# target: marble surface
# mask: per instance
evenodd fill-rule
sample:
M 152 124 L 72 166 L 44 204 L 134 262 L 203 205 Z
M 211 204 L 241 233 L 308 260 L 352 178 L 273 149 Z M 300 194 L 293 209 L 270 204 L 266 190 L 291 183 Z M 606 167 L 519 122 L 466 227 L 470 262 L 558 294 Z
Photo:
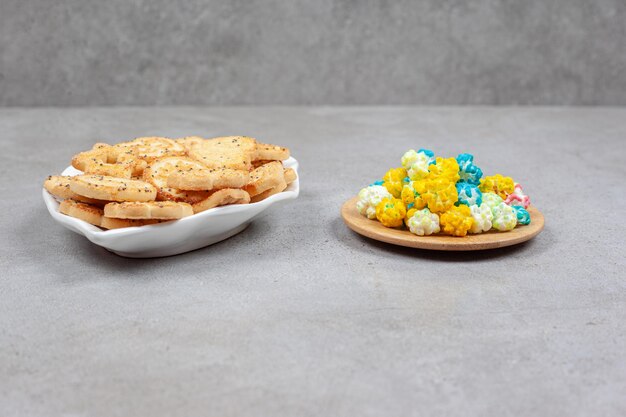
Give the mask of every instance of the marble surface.
M 0 106 L 154 105 L 494 105 L 626 105 L 626 2 L 622 0 L 488 0 L 472 1 L 450 0 L 351 0 L 262 0 L 256 1 L 188 0 L 181 2 L 166 0 L 1 0 L 0 5 Z
M 459 415 L 494 416 L 614 416 L 626 414 L 626 308 L 624 194 L 626 139 L 626 109 L 608 108 L 180 108 L 0 109 L 0 212 L 0 407 L 2 416 L 300 415 L 305 416 Z M 98 141 L 116 141 L 152 134 L 172 136 L 246 134 L 290 147 L 301 164 L 301 198 L 269 212 L 236 237 L 207 248 L 172 258 L 137 260 L 121 258 L 60 227 L 49 218 L 41 198 L 41 181 L 67 166 L 72 155 Z M 445 156 L 471 150 L 486 173 L 507 173 L 520 181 L 546 219 L 546 229 L 534 240 L 515 247 L 477 253 L 439 253 L 395 247 L 365 239 L 346 229 L 339 216 L 340 204 L 399 161 L 403 150 L 425 146 Z

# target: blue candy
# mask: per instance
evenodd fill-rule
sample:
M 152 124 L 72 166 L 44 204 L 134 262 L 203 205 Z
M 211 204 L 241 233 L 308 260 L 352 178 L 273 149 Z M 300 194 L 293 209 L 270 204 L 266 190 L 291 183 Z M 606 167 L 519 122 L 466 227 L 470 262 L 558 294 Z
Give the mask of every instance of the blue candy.
M 427 156 L 429 157 L 429 165 L 431 165 L 436 163 L 435 159 L 435 155 L 433 151 L 427 149 L 421 148 L 418 151 L 418 153 L 423 153 Z
M 430 150 L 422 148 L 421 147 L 418 151 L 418 153 L 421 152 L 425 154 L 431 158 L 434 158 L 434 152 Z
M 375 183 L 370 184 L 370 186 L 382 186 L 384 183 L 384 181 L 380 180 L 378 181 L 373 182 Z
M 512 207 L 516 214 L 517 219 L 517 223 L 522 225 L 526 225 L 530 224 L 531 220 L 530 215 L 526 209 L 522 206 L 520 206 L 514 205 L 516 206 L 512 206 Z
M 480 206 L 482 203 L 482 194 L 476 185 L 471 184 L 466 182 L 457 182 L 456 187 L 458 195 L 458 201 L 454 204 L 458 206 L 462 204 L 469 206 L 474 205 Z
M 483 174 L 481 169 L 473 163 L 473 154 L 463 153 L 458 155 L 456 159 L 459 166 L 459 174 L 460 178 L 459 182 L 463 182 L 478 185 L 480 184 L 480 180 Z

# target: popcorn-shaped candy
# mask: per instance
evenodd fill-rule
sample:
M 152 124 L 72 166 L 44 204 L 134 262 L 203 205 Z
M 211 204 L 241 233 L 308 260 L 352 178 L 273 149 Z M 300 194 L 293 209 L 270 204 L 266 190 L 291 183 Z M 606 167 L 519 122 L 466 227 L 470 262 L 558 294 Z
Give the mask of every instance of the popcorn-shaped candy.
M 388 182 L 402 182 L 403 180 L 407 175 L 407 173 L 405 169 L 401 167 L 397 167 L 399 168 L 393 168 L 387 171 L 383 177 L 383 181 Z
M 404 223 L 407 228 L 409 227 L 408 221 L 410 220 L 410 219 L 418 209 L 417 209 L 412 205 L 414 204 L 409 204 L 411 205 L 407 206 L 407 211 L 404 219 Z
M 440 228 L 439 215 L 432 213 L 427 209 L 423 209 L 414 211 L 413 215 L 408 219 L 407 226 L 409 228 L 410 232 L 420 236 L 429 235 L 440 232 Z
M 425 185 L 425 192 L 420 193 L 421 198 L 427 205 L 429 210 L 434 213 L 441 213 L 451 208 L 458 201 L 458 196 L 454 182 L 449 181 L 444 178 L 438 178 L 436 179 L 428 180 Z
M 398 198 L 400 197 L 403 186 L 403 182 L 390 182 L 386 181 L 383 185 L 393 197 Z
M 380 222 L 382 224 L 387 227 L 397 227 L 401 226 L 406 215 L 406 209 L 401 199 L 393 198 L 384 198 L 376 207 L 376 217 Z
M 500 204 L 503 203 L 503 199 L 501 197 L 494 193 L 490 192 L 483 192 L 482 195 L 482 202 L 481 206 L 485 204 L 488 208 L 489 207 L 493 214 L 493 210 Z
M 471 229 L 474 221 L 469 207 L 465 205 L 453 206 L 450 208 L 440 216 L 440 221 L 443 232 L 450 235 L 461 237 L 466 236 L 467 232 Z
M 517 216 L 515 210 L 511 207 L 502 202 L 492 210 L 493 216 L 492 223 L 492 227 L 500 231 L 507 231 L 511 230 L 515 228 L 517 224 Z
M 465 182 L 476 185 L 480 185 L 480 180 L 483 174 L 481 169 L 473 163 L 473 154 L 463 153 L 458 155 L 456 159 L 459 166 L 459 174 L 461 182 Z
M 456 187 L 458 195 L 458 201 L 455 205 L 463 204 L 469 206 L 476 205 L 480 206 L 482 202 L 482 194 L 476 185 L 464 182 L 456 182 Z
M 421 197 L 419 192 L 416 190 L 416 186 L 419 188 L 418 182 L 414 181 L 404 185 L 401 194 L 401 198 L 403 202 L 407 207 L 410 205 L 414 206 L 416 209 L 420 209 L 424 208 L 426 204 Z
M 517 224 L 523 225 L 527 225 L 530 224 L 531 220 L 529 212 L 522 206 L 516 205 L 512 206 L 510 206 L 514 209 L 517 219 Z
M 359 199 L 356 206 L 360 214 L 370 219 L 376 218 L 376 206 L 384 199 L 393 197 L 383 185 L 371 185 L 364 188 L 359 192 L 358 197 Z
M 479 188 L 481 192 L 493 192 L 499 195 L 503 199 L 505 198 L 514 191 L 514 183 L 512 177 L 505 177 L 500 174 L 497 174 L 493 176 L 487 176 L 481 180 Z
M 523 193 L 522 187 L 519 183 L 515 183 L 513 193 L 509 194 L 506 198 L 505 203 L 511 206 L 516 206 L 514 205 L 523 206 L 526 210 L 530 204 L 530 200 L 528 196 Z
M 455 158 L 446 158 L 436 157 L 436 163 L 429 166 L 429 179 L 444 178 L 453 183 L 456 183 L 459 179 L 459 166 Z
M 413 149 L 408 150 L 410 151 L 405 152 L 401 158 L 401 164 L 408 172 L 411 167 L 417 160 L 419 158 L 418 153 Z
M 428 168 L 429 164 L 434 160 L 434 155 L 431 151 L 420 149 L 420 151 L 416 152 L 412 150 L 407 151 L 402 157 L 401 162 L 411 180 L 419 180 L 424 178 L 429 174 Z
M 435 162 L 435 155 L 433 151 L 424 148 L 420 148 L 418 151 L 418 153 L 423 153 L 429 157 L 429 164 L 434 164 Z
M 492 228 L 492 223 L 493 215 L 491 209 L 488 205 L 484 204 L 480 206 L 476 205 L 471 205 L 469 208 L 474 221 L 471 228 L 470 227 L 470 232 L 475 234 L 485 232 Z
M 383 177 L 384 182 L 383 186 L 396 198 L 400 197 L 403 186 L 404 185 L 403 180 L 407 175 L 407 171 L 402 167 L 390 169 Z
M 412 184 L 413 188 L 421 195 L 425 193 L 428 187 L 428 180 L 422 180 L 418 181 L 413 181 Z

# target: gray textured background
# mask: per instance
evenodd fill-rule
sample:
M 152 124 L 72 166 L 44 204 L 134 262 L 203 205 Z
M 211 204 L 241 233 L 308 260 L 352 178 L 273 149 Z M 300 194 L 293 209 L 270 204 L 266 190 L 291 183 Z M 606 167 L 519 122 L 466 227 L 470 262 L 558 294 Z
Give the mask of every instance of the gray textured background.
M 0 417 L 626 417 L 626 266 L 623 180 L 626 176 L 626 109 L 447 108 L 164 108 L 152 109 L 0 109 L 0 224 Z M 66 166 L 73 153 L 92 144 L 95 137 L 107 140 L 157 132 L 174 137 L 192 132 L 209 136 L 242 130 L 290 147 L 300 164 L 301 197 L 267 211 L 241 234 L 211 247 L 169 258 L 136 260 L 118 257 L 54 223 L 41 200 L 41 181 Z M 444 156 L 470 150 L 485 173 L 501 172 L 520 180 L 536 206 L 545 215 L 546 229 L 532 241 L 513 247 L 475 253 L 445 253 L 396 247 L 361 237 L 343 225 L 339 208 L 348 198 L 399 161 L 404 148 L 425 146 Z M 52 145 L 42 153 L 42 126 Z
M 221 1 L 215 0 L 108 0 L 0 0 L 0 105 L 21 106 L 41 105 L 288 104 L 501 104 L 626 105 L 626 0 L 495 0 L 475 1 L 457 0 L 394 1 L 306 0 Z

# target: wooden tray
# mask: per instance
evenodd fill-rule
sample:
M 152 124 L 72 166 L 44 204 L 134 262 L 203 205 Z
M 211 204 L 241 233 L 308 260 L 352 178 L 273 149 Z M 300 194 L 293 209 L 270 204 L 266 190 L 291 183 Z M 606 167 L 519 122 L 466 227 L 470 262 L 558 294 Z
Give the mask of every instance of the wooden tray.
M 528 211 L 531 217 L 531 224 L 524 226 L 519 226 L 508 232 L 500 232 L 494 231 L 463 237 L 455 237 L 439 234 L 428 236 L 417 236 L 404 229 L 387 228 L 377 221 L 368 219 L 360 214 L 356 208 L 357 196 L 345 202 L 342 207 L 341 212 L 344 221 L 349 228 L 362 235 L 376 240 L 402 246 L 432 250 L 455 251 L 466 251 L 490 249 L 514 245 L 530 240 L 542 231 L 544 227 L 544 216 L 533 206 L 529 206 Z

